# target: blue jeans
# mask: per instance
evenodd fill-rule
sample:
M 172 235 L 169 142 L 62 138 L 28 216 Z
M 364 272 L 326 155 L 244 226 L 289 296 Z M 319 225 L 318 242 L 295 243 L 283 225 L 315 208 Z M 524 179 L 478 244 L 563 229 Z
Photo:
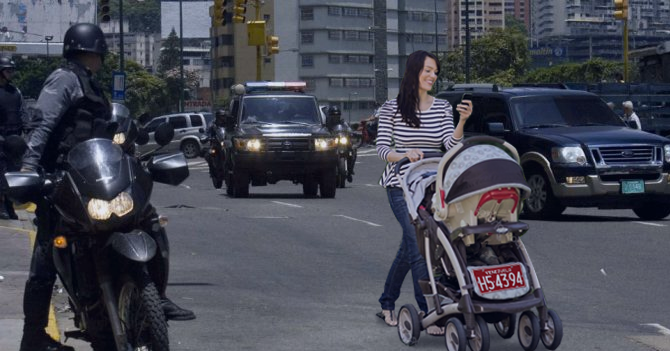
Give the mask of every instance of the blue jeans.
M 388 187 L 387 194 L 391 208 L 396 218 L 402 227 L 403 233 L 401 244 L 388 274 L 384 287 L 384 291 L 379 299 L 382 309 L 387 310 L 395 310 L 395 302 L 398 298 L 400 294 L 400 289 L 407 274 L 411 268 L 415 298 L 421 311 L 427 312 L 427 304 L 422 292 L 418 283 L 419 279 L 427 279 L 428 275 L 426 263 L 419 250 L 416 238 L 415 228 L 411 221 L 407 205 L 403 196 L 403 192 L 402 188 L 394 187 Z

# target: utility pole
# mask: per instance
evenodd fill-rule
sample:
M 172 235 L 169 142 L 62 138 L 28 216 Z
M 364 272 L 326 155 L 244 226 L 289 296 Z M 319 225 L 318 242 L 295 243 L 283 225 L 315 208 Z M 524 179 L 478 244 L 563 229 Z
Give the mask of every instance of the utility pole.
M 628 67 L 629 63 L 628 56 L 628 0 L 614 0 L 614 11 L 613 15 L 615 19 L 622 20 L 623 22 L 623 57 L 624 69 L 623 76 L 624 82 L 629 83 L 629 71 Z
M 388 62 L 387 39 L 387 4 L 386 0 L 374 0 L 373 7 L 373 24 L 374 62 L 374 70 L 375 78 L 374 85 L 375 103 L 380 106 L 388 99 Z
M 465 0 L 465 30 L 466 34 L 465 39 L 465 82 L 468 83 L 470 82 L 470 40 L 469 17 L 469 0 Z
M 182 0 L 179 0 L 179 12 L 180 34 L 180 85 L 179 83 L 180 88 L 180 92 L 179 97 L 180 95 L 179 106 L 179 112 L 184 112 L 184 91 L 185 87 L 184 80 L 184 76 L 183 53 L 183 15 Z

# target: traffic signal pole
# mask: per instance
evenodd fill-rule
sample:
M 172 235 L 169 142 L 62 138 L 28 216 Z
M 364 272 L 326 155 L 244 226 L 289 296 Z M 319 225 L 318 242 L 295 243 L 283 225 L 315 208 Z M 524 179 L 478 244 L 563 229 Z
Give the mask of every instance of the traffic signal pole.
M 261 81 L 262 74 L 262 56 L 261 47 L 260 45 L 256 45 L 256 67 L 257 71 L 256 72 L 256 79 L 257 81 Z M 260 0 L 255 0 L 255 20 L 259 22 L 261 15 L 261 7 Z
M 629 81 L 629 48 L 628 21 L 629 20 L 625 19 L 623 25 L 623 48 L 624 70 L 624 82 L 628 83 Z

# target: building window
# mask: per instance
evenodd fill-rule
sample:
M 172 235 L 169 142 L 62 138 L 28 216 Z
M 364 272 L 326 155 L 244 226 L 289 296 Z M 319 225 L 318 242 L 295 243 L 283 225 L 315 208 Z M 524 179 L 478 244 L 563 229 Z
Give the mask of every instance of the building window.
M 339 7 L 329 6 L 328 9 L 328 15 L 331 16 L 341 16 L 341 8 Z
M 308 78 L 310 79 L 302 79 L 306 84 L 306 91 L 315 91 L 316 89 L 316 79 L 312 78 Z
M 352 78 L 348 78 L 346 79 L 345 80 L 345 86 L 348 87 L 359 87 L 359 79 Z
M 359 36 L 357 31 L 349 30 L 345 30 L 344 32 L 344 36 L 345 40 L 349 40 L 350 41 L 354 40 L 358 40 Z
M 314 42 L 314 32 L 312 31 L 302 31 L 301 34 L 301 43 L 304 44 L 313 44 Z
M 333 87 L 343 87 L 343 78 L 330 78 L 329 83 L 330 86 Z
M 364 8 L 359 8 L 358 11 L 359 17 L 364 17 L 371 18 L 372 16 L 372 9 Z
M 342 55 L 335 54 L 331 54 L 330 56 L 329 54 L 329 63 L 334 64 L 338 64 L 342 63 Z
M 357 17 L 358 15 L 358 9 L 356 8 L 347 7 L 343 8 L 343 16 L 352 17 Z
M 311 7 L 304 7 L 306 8 L 301 8 L 301 20 L 308 21 L 314 20 L 314 9 Z
M 341 40 L 342 34 L 343 33 L 339 30 L 329 30 L 328 32 L 328 36 L 330 40 Z
M 314 67 L 314 56 L 312 55 L 302 55 L 301 58 L 301 63 L 302 67 Z

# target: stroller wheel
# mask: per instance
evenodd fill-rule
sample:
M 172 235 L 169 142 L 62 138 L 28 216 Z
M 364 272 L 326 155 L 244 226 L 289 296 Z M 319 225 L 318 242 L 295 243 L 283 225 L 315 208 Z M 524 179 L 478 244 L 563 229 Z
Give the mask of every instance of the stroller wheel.
M 541 340 L 545 347 L 549 350 L 555 350 L 560 344 L 562 340 L 563 332 L 562 327 L 562 323 L 558 315 L 552 310 L 548 310 L 547 329 L 541 332 Z
M 476 316 L 476 323 L 474 329 L 474 338 L 468 339 L 468 345 L 472 351 L 488 351 L 490 346 L 490 336 L 487 323 L 481 316 Z
M 412 346 L 416 344 L 420 336 L 421 328 L 421 322 L 416 308 L 412 304 L 407 304 L 400 308 L 398 315 L 398 334 L 400 339 L 405 345 Z
M 518 338 L 521 345 L 524 350 L 528 351 L 532 351 L 536 349 L 539 342 L 540 336 L 540 329 L 539 318 L 531 311 L 526 311 L 522 313 L 519 319 L 518 334 Z
M 464 327 L 462 322 L 457 318 L 453 317 L 446 321 L 445 328 L 445 345 L 448 351 L 466 351 L 467 340 Z
M 511 338 L 515 334 L 516 318 L 516 314 L 508 314 L 505 318 L 498 322 L 494 323 L 495 328 L 498 333 L 502 338 L 507 339 Z

